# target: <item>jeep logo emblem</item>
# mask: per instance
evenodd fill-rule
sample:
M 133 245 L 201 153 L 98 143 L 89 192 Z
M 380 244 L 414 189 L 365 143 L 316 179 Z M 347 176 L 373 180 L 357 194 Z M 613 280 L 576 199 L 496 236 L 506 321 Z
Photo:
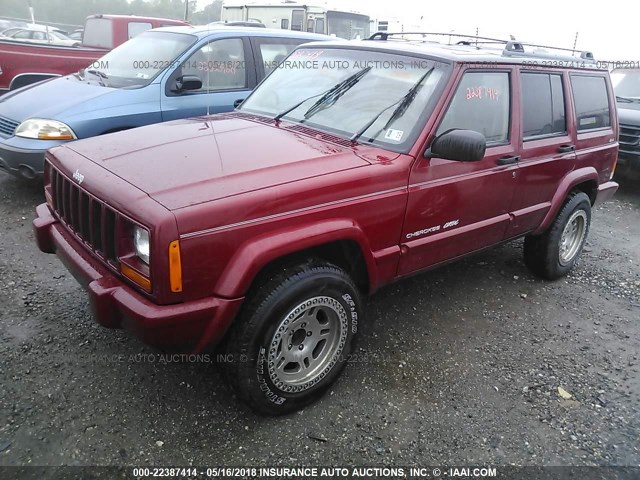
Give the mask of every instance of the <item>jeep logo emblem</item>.
M 78 169 L 73 173 L 73 178 L 80 184 L 82 183 L 85 177 L 80 173 Z

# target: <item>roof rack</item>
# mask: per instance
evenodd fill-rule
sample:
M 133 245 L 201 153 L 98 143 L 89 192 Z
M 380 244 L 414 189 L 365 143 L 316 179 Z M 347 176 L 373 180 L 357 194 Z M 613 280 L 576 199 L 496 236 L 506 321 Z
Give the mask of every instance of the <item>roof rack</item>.
M 458 45 L 473 46 L 479 49 L 491 45 L 504 45 L 502 52 L 502 56 L 509 57 L 520 57 L 549 58 L 569 60 L 576 60 L 576 52 L 580 59 L 588 63 L 595 63 L 593 53 L 589 51 L 578 51 L 572 49 L 535 44 L 518 41 L 513 37 L 508 40 L 499 39 L 495 38 L 442 32 L 377 32 L 369 37 L 368 40 L 380 41 L 395 40 L 408 40 L 405 38 L 389 38 L 392 37 L 404 37 L 408 35 L 414 35 L 421 36 L 423 42 L 441 43 L 427 40 L 427 36 L 445 37 L 449 37 L 448 45 Z M 525 46 L 564 52 L 571 52 L 571 55 L 561 55 L 556 53 L 535 51 L 525 51 Z M 450 43 L 453 37 L 463 39 L 454 43 Z

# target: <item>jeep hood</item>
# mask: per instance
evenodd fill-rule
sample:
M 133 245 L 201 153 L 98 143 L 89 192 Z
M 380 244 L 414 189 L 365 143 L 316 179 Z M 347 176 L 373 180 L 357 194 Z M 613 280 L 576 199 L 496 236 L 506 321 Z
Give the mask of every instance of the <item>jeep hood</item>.
M 181 120 L 148 126 L 70 143 L 62 147 L 74 151 L 144 192 L 168 209 L 173 210 L 201 203 L 330 173 L 368 165 L 369 162 L 355 154 L 352 148 L 325 141 L 290 130 L 293 125 L 278 127 L 240 118 L 232 114 Z

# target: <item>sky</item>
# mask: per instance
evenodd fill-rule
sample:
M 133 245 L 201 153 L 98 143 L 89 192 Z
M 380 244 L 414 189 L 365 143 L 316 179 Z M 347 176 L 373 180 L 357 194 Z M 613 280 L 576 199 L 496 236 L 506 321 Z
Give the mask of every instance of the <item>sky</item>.
M 521 41 L 568 48 L 573 48 L 576 32 L 578 32 L 577 49 L 593 51 L 596 60 L 640 61 L 640 0 L 608 0 L 604 1 L 548 0 L 438 0 L 340 0 L 328 3 L 345 10 L 352 10 L 367 14 L 371 17 L 403 17 L 410 24 L 422 23 L 424 31 L 474 34 L 477 27 L 481 36 L 508 38 L 510 34 Z M 312 5 L 325 5 L 325 1 L 304 0 L 300 2 Z M 254 0 L 233 0 L 228 3 L 258 3 Z M 198 0 L 200 8 L 211 2 L 205 0 Z M 260 3 L 274 3 L 266 0 Z

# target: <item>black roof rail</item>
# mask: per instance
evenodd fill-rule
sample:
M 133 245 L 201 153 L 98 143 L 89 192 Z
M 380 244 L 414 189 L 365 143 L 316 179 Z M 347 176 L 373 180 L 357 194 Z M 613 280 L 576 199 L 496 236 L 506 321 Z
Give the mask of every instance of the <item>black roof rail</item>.
M 427 39 L 428 36 L 445 37 L 449 38 L 449 45 L 456 45 L 473 46 L 477 48 L 487 47 L 493 45 L 503 45 L 502 56 L 509 57 L 522 57 L 549 58 L 569 60 L 575 60 L 578 53 L 580 59 L 588 63 L 595 63 L 593 53 L 589 51 L 578 51 L 573 49 L 528 43 L 516 40 L 513 37 L 509 40 L 473 35 L 442 32 L 376 32 L 368 38 L 368 40 L 377 41 L 386 41 L 394 38 L 391 37 L 420 36 L 423 42 L 432 41 Z M 563 52 L 570 52 L 570 54 L 562 55 L 553 52 L 535 51 L 526 51 L 524 46 L 533 48 L 551 50 Z M 452 44 L 452 38 L 461 39 Z M 397 40 L 408 40 L 405 38 L 397 38 Z

